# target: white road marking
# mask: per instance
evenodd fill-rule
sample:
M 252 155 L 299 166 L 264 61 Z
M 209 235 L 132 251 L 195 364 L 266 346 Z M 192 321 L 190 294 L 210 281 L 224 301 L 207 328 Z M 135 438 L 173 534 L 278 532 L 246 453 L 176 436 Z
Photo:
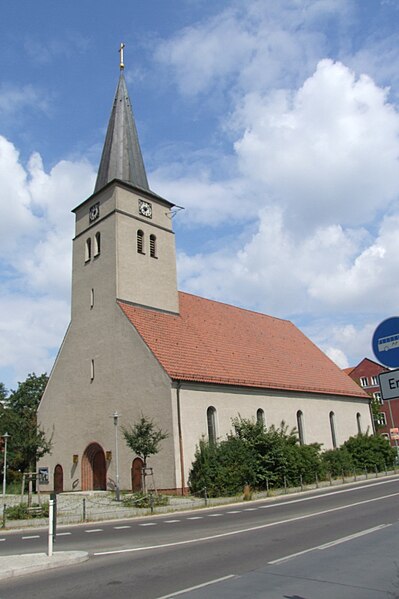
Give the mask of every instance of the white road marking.
M 210 581 L 191 587 L 175 592 L 171 594 L 156 598 L 159 599 L 171 599 L 179 595 L 185 594 L 189 592 L 215 584 L 216 584 L 235 577 L 235 575 L 230 575 Z
M 100 528 L 96 529 L 88 529 L 84 531 L 87 533 L 101 532 L 104 530 Z
M 40 535 L 32 535 L 28 536 L 22 536 L 22 540 L 33 539 L 40 538 Z
M 154 526 L 158 523 L 152 522 L 148 522 L 150 523 L 142 523 L 138 525 L 140 526 Z
M 224 514 L 218 513 L 214 513 L 216 514 L 208 514 L 208 517 L 219 517 L 223 515 Z
M 0 541 L 1 542 L 3 542 L 7 540 L 5 538 L 1 538 Z
M 138 547 L 116 550 L 94 553 L 93 556 L 107 555 L 143 551 L 166 548 L 175 546 L 184 545 L 207 541 L 231 536 L 268 528 L 297 521 L 304 520 L 323 515 L 335 512 L 386 499 L 398 496 L 399 491 L 385 496 L 356 502 L 341 506 L 290 518 L 261 525 L 218 534 L 214 535 L 170 543 L 148 546 Z
M 228 514 L 234 514 L 241 513 L 241 510 L 230 510 L 232 511 L 227 511 Z
M 65 536 L 73 534 L 70 532 L 59 532 L 61 533 L 56 533 L 57 538 L 59 536 Z
M 242 511 L 255 511 L 259 508 L 246 508 Z
M 125 529 L 129 529 L 132 527 L 128 525 L 122 525 L 120 526 L 114 526 L 114 529 L 117 530 Z
M 377 531 L 385 528 L 391 526 L 391 524 L 384 524 L 365 530 L 353 534 L 322 545 L 317 546 L 274 560 L 267 563 L 270 565 L 275 565 L 316 550 L 323 550 L 349 541 Z
M 181 521 L 178 519 L 174 519 L 172 520 L 165 520 L 164 523 L 176 523 Z
M 203 519 L 203 516 L 196 516 L 192 517 L 188 517 L 187 520 L 194 520 Z
M 397 479 L 392 480 L 383 481 L 375 482 L 370 482 L 369 484 L 353 487 L 353 488 L 327 492 L 326 493 L 308 497 L 303 497 L 295 499 L 288 501 L 283 501 L 260 506 L 259 505 L 259 509 L 269 509 L 275 507 L 280 507 L 287 506 L 292 504 L 315 500 L 317 500 L 335 495 L 354 492 L 358 490 L 367 489 L 371 487 L 397 482 Z M 287 495 L 280 497 L 287 498 Z

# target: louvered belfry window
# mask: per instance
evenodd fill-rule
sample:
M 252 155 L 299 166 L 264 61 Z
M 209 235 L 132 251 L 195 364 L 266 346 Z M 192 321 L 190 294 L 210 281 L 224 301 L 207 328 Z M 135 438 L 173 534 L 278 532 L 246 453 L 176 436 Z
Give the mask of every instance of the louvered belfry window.
M 150 234 L 150 256 L 154 258 L 156 257 L 156 236 L 152 234 L 151 236 Z
M 137 252 L 143 254 L 144 254 L 144 234 L 142 230 L 138 230 L 137 233 Z

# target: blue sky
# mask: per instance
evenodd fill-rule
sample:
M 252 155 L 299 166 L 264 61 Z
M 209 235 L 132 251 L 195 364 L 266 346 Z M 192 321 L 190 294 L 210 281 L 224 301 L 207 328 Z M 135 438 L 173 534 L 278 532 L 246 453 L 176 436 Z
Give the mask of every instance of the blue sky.
M 91 195 L 118 76 L 119 42 L 125 42 L 125 70 L 151 189 L 186 209 L 173 219 L 177 236 L 179 287 L 190 292 L 292 320 L 341 367 L 353 365 L 371 354 L 371 337 L 378 322 L 398 313 L 399 226 L 399 4 L 394 0 L 161 0 L 56 2 L 23 0 L 3 5 L 0 26 L 0 380 L 11 389 L 30 372 L 49 372 L 69 321 L 71 248 L 74 220 L 69 210 Z

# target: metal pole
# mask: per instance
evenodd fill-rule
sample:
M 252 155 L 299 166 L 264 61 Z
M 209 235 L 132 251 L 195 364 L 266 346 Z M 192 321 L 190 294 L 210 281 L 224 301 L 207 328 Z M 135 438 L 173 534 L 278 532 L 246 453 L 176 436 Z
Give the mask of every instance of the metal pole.
M 3 438 L 5 443 L 4 444 L 4 455 L 3 476 L 3 497 L 5 497 L 6 491 L 6 479 L 7 459 L 7 441 L 10 436 L 7 432 L 2 436 Z
M 387 400 L 388 405 L 389 409 L 391 424 L 391 428 L 395 428 L 391 404 L 391 400 Z M 398 457 L 398 442 L 397 438 L 394 439 L 395 443 L 396 453 L 396 457 Z M 396 438 L 396 433 L 395 436 Z M 391 443 L 391 438 L 390 441 Z
M 119 415 L 117 411 L 115 411 L 113 415 L 115 428 L 115 454 L 116 476 L 116 496 L 115 498 L 119 503 L 120 499 L 120 495 L 119 472 L 119 465 L 118 442 L 118 421 Z
M 49 503 L 49 521 L 48 542 L 48 555 L 50 558 L 53 554 L 53 520 L 54 500 L 50 498 Z

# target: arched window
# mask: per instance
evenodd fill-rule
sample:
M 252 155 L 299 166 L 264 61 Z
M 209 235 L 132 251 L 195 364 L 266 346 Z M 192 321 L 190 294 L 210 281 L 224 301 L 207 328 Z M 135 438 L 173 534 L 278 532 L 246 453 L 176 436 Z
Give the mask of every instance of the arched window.
M 138 230 L 137 233 L 137 252 L 143 254 L 144 254 L 144 234 L 142 230 Z
M 299 441 L 301 445 L 303 445 L 305 441 L 304 440 L 304 420 L 302 411 L 299 410 L 296 415 L 297 419 L 297 425 Z
M 261 425 L 266 426 L 264 410 L 259 408 L 257 411 L 256 418 L 258 424 L 263 424 Z
M 89 238 L 86 240 L 85 249 L 85 260 L 86 262 L 91 260 L 91 238 Z
M 357 424 L 358 434 L 360 434 L 362 433 L 361 418 L 361 414 L 358 412 L 356 415 Z
M 331 435 L 333 447 L 335 449 L 337 446 L 336 436 L 335 425 L 335 415 L 333 411 L 331 411 L 329 415 L 330 427 L 331 431 Z
M 95 234 L 94 243 L 94 256 L 98 256 L 100 254 L 101 250 L 101 236 L 100 232 L 98 232 Z
M 156 258 L 156 236 L 152 234 L 150 236 L 150 256 L 154 258 Z
M 212 406 L 207 409 L 207 417 L 208 435 L 209 443 L 213 444 L 216 443 L 217 436 L 216 431 L 216 409 Z

